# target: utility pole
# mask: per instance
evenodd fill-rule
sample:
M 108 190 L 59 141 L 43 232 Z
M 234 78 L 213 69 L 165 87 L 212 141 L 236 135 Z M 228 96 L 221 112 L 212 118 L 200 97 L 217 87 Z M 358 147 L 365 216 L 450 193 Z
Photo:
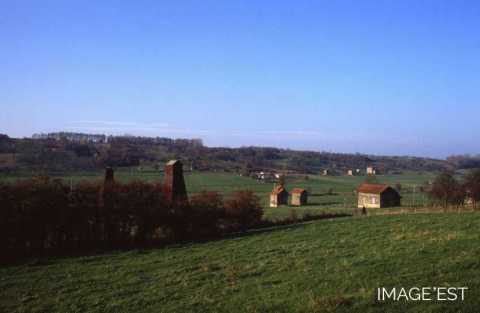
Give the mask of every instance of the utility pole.
M 416 184 L 414 184 L 413 187 L 413 192 L 412 203 L 412 207 L 415 207 L 416 201 Z

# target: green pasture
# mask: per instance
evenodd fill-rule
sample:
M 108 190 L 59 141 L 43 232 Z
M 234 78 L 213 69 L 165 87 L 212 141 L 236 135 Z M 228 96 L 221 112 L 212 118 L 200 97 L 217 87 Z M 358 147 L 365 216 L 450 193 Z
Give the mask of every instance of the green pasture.
M 0 268 L 0 312 L 190 312 L 272 312 L 449 312 L 476 312 L 480 304 L 480 279 L 478 275 L 480 267 L 480 215 L 476 213 L 449 214 L 424 214 L 354 218 L 348 217 L 251 232 L 241 236 L 205 243 L 177 246 L 161 249 L 109 253 L 104 255 L 51 259 Z M 380 302 L 374 301 L 377 287 L 468 287 L 464 301 L 448 302 L 433 301 L 419 302 L 395 301 Z
M 244 177 L 234 173 L 214 172 L 185 172 L 185 178 L 188 194 L 194 194 L 204 190 L 217 191 L 227 198 L 236 190 L 251 189 L 260 197 L 265 209 L 265 217 L 271 219 L 280 219 L 290 215 L 293 209 L 298 217 L 308 214 L 319 214 L 324 212 L 351 213 L 352 209 L 356 203 L 356 197 L 354 191 L 366 178 L 366 176 L 335 176 L 303 175 L 287 176 L 287 191 L 296 187 L 308 189 L 309 193 L 309 204 L 303 207 L 295 208 L 288 206 L 284 206 L 277 208 L 268 208 L 269 194 L 273 188 L 274 183 L 267 183 L 248 177 Z M 426 196 L 419 192 L 419 186 L 435 177 L 433 173 L 417 173 L 412 172 L 399 175 L 376 175 L 376 180 L 381 183 L 386 183 L 394 186 L 401 184 L 402 205 L 407 207 L 423 205 L 427 200 Z M 115 175 L 116 180 L 126 182 L 138 179 L 151 182 L 163 180 L 163 173 L 158 171 L 139 171 L 135 168 L 117 169 Z M 95 172 L 53 173 L 47 173 L 53 177 L 62 179 L 67 183 L 71 182 L 75 184 L 85 180 L 103 180 L 103 172 L 97 171 Z M 46 174 L 44 173 L 22 173 L 24 174 L 6 175 L 0 176 L 0 181 L 12 181 L 29 178 L 35 175 Z

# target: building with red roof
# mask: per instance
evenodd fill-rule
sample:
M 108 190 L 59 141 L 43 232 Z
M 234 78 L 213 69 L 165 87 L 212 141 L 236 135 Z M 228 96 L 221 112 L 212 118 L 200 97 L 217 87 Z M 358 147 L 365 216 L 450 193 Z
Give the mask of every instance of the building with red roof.
M 400 206 L 401 204 L 401 197 L 399 193 L 393 188 L 388 185 L 382 184 L 374 184 L 364 183 L 357 188 L 358 198 L 358 208 L 380 208 Z
M 270 207 L 277 207 L 281 205 L 286 205 L 288 204 L 288 200 L 289 194 L 285 187 L 281 185 L 277 185 L 279 186 L 275 186 L 273 190 L 270 194 Z
M 291 192 L 292 197 L 291 200 L 291 205 L 295 206 L 299 206 L 306 205 L 308 200 L 308 193 L 305 189 L 299 188 L 294 188 Z

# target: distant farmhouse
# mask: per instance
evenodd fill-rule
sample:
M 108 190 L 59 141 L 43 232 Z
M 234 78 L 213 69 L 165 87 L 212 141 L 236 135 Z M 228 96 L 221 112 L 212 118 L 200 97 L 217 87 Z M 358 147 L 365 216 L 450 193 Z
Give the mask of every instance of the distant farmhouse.
M 285 188 L 283 186 L 279 185 L 280 186 L 275 186 L 273 190 L 270 195 L 270 207 L 277 207 L 281 205 L 286 205 L 288 204 L 288 200 L 289 194 Z
M 271 171 L 259 171 L 251 173 L 251 177 L 252 176 L 257 179 L 263 181 L 271 181 L 271 182 L 279 180 L 281 175 L 275 172 Z
M 295 206 L 299 206 L 306 205 L 307 203 L 308 197 L 308 193 L 305 189 L 299 188 L 294 188 L 291 193 L 292 196 L 291 201 L 291 205 Z
M 391 187 L 387 185 L 381 184 L 369 184 L 365 183 L 361 185 L 357 188 L 358 196 L 358 208 L 382 208 L 400 206 L 401 201 L 401 197 L 397 191 Z

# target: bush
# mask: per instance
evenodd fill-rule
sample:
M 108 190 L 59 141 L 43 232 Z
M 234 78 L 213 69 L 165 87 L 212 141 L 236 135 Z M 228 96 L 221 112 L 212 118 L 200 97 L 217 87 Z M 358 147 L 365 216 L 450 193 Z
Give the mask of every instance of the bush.
M 263 215 L 263 209 L 260 203 L 259 197 L 254 194 L 253 191 L 247 190 L 235 191 L 232 199 L 226 201 L 225 206 L 226 206 L 225 210 L 228 226 L 233 230 L 246 231 L 249 227 L 253 227 L 260 222 Z
M 100 183 L 90 182 L 81 182 L 75 186 L 75 189 L 70 192 L 69 200 L 70 204 L 67 216 L 67 224 L 66 228 L 68 233 L 67 241 L 72 249 L 91 249 L 96 247 L 103 239 L 103 224 L 104 218 L 101 214 L 99 203 L 99 198 L 101 187 Z
M 167 203 L 162 190 L 162 186 L 157 184 L 152 184 L 140 181 L 135 181 L 125 184 L 115 184 L 115 195 L 113 209 L 109 217 L 110 235 L 110 244 L 114 246 L 130 245 L 147 245 L 152 243 L 156 229 L 166 222 L 168 212 L 166 211 Z
M 163 185 L 136 181 L 125 184 L 111 182 L 104 184 L 97 182 L 82 182 L 72 187 L 59 180 L 52 180 L 46 177 L 42 177 L 10 184 L 0 183 L 0 242 L 3 255 L 15 258 L 27 256 L 38 256 L 110 249 L 140 247 L 217 237 L 227 232 L 244 230 L 260 224 L 263 211 L 258 197 L 252 191 L 237 191 L 231 200 L 224 202 L 220 194 L 206 191 L 192 197 L 190 202 L 167 202 Z
M 222 221 L 225 217 L 225 211 L 222 197 L 219 193 L 211 191 L 202 191 L 201 193 L 193 196 L 190 201 L 191 210 L 192 234 L 196 239 L 201 239 L 219 236 L 222 231 Z

